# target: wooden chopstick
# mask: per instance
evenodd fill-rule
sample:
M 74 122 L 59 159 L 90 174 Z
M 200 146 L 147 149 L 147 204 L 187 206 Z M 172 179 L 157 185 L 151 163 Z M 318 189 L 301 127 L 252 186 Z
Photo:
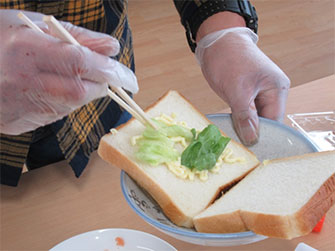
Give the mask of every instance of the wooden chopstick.
M 25 15 L 21 12 L 19 12 L 17 16 L 22 20 L 31 28 L 42 33 L 45 33 L 34 23 Z
M 128 106 L 125 102 L 118 105 L 123 105 L 123 108 L 130 112 L 133 116 L 141 122 L 145 121 L 151 126 L 155 129 L 157 129 L 157 127 L 147 116 L 144 112 L 129 96 L 122 88 L 118 87 L 116 88 L 115 88 L 117 92 L 128 104 Z M 47 26 L 51 26 L 54 27 L 58 37 L 64 41 L 66 41 L 75 45 L 80 45 L 64 27 L 52 16 L 43 16 L 43 21 L 49 25 Z M 120 99 L 115 100 L 115 94 L 113 95 L 111 90 L 109 90 L 110 96 L 112 98 L 116 101 Z
M 108 95 L 117 103 L 122 107 L 128 111 L 132 116 L 138 120 L 144 125 L 146 126 L 146 120 L 145 120 L 131 107 L 126 103 L 117 95 L 112 91 L 109 88 L 108 90 Z M 158 128 L 154 127 L 152 128 L 156 129 Z M 129 97 L 128 94 L 127 96 Z M 151 120 L 150 122 L 152 123 Z
M 116 91 L 124 100 L 123 100 L 112 91 L 113 90 L 108 89 L 108 95 L 117 103 L 126 110 L 134 117 L 138 120 L 144 125 L 148 124 L 155 129 L 157 129 L 157 127 L 150 119 L 145 113 L 127 93 L 120 87 L 117 88 L 113 87 Z M 63 40 L 75 45 L 80 45 L 76 39 L 52 16 L 44 16 L 43 21 L 49 25 L 47 26 L 52 26 L 57 33 L 57 37 Z M 21 12 L 17 15 L 21 19 L 31 28 L 35 30 L 43 33 L 43 31 L 26 16 Z

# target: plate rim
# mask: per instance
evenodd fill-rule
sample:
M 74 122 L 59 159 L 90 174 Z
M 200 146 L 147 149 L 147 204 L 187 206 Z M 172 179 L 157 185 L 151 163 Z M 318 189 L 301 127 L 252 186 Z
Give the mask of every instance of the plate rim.
M 218 233 L 207 233 L 193 232 L 189 232 L 185 230 L 184 231 L 177 228 L 174 228 L 167 225 L 163 224 L 156 220 L 151 218 L 141 211 L 137 210 L 137 208 L 130 202 L 130 198 L 127 193 L 126 188 L 123 184 L 122 181 L 123 180 L 125 175 L 126 175 L 130 178 L 131 178 L 126 172 L 122 170 L 120 175 L 121 189 L 124 196 L 125 197 L 128 204 L 134 210 L 136 214 L 140 216 L 150 224 L 154 226 L 169 232 L 180 235 L 200 239 L 210 239 L 214 240 L 233 239 L 239 239 L 249 237 L 257 236 L 261 236 L 254 233 L 255 232 L 250 231 L 235 233 L 220 234 Z
M 271 124 L 271 125 L 282 128 L 288 131 L 296 136 L 301 139 L 307 141 L 307 142 L 312 149 L 313 150 L 316 152 L 318 152 L 320 151 L 317 145 L 310 139 L 297 130 L 281 122 L 277 121 L 267 118 L 263 117 L 259 117 L 259 119 Z M 215 114 L 206 114 L 206 117 L 209 119 L 213 117 L 230 117 L 231 119 L 231 114 L 229 113 L 217 113 Z
M 135 212 L 135 213 L 141 217 L 147 222 L 152 225 L 165 231 L 187 237 L 210 240 L 233 240 L 253 237 L 262 236 L 251 231 L 248 231 L 236 233 L 209 233 L 191 232 L 185 231 L 163 224 L 156 220 L 151 218 L 141 211 L 136 208 L 131 202 L 127 192 L 127 188 L 125 187 L 123 181 L 126 174 L 130 179 L 131 177 L 123 170 L 121 170 L 120 180 L 121 188 L 123 194 L 128 204 Z M 260 121 L 264 121 L 274 126 L 279 127 L 288 131 L 302 140 L 305 141 L 314 152 L 318 152 L 319 151 L 315 144 L 311 140 L 295 129 L 288 126 L 283 123 L 263 117 L 259 117 Z M 217 113 L 213 114 L 205 114 L 206 118 L 210 120 L 211 118 L 218 117 L 231 117 L 231 113 Z
M 145 232 L 140 230 L 125 228 L 101 228 L 103 229 L 98 229 L 92 230 L 74 235 L 64 240 L 53 246 L 50 250 L 51 251 L 55 251 L 57 250 L 57 246 L 64 245 L 64 243 L 69 241 L 72 239 L 78 238 L 80 236 L 91 234 L 92 234 L 95 232 L 100 232 L 119 231 L 126 231 L 130 232 L 143 234 L 154 238 L 157 239 L 172 248 L 172 250 L 177 250 L 176 248 L 169 243 L 163 239 L 150 233 Z

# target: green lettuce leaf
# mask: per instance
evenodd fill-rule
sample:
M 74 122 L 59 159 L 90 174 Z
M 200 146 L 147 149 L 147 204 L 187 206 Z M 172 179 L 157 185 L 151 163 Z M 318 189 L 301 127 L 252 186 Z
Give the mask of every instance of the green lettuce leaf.
M 154 120 L 154 122 L 158 125 L 159 129 L 159 133 L 160 132 L 168 137 L 176 137 L 180 136 L 185 138 L 187 141 L 191 141 L 193 137 L 193 136 L 190 130 L 182 126 L 178 125 L 167 125 L 164 123 L 160 121 Z M 153 128 L 152 130 L 154 130 Z
M 180 153 L 173 148 L 173 144 L 157 140 L 140 140 L 138 153 L 137 151 L 136 153 L 136 157 L 141 160 L 147 163 L 155 166 L 161 163 L 173 161 L 176 161 L 180 155 Z
M 229 142 L 230 138 L 222 136 L 218 128 L 214 125 L 210 124 L 196 137 L 194 136 L 193 140 L 189 146 L 184 150 L 181 156 L 181 164 L 193 170 L 195 168 L 200 171 L 203 170 L 208 170 L 212 169 L 215 165 L 219 157 Z
M 139 147 L 137 152 L 135 153 L 136 157 L 142 161 L 152 165 L 158 165 L 165 162 L 177 161 L 181 154 L 174 148 L 174 142 L 169 137 L 176 137 L 180 136 L 185 138 L 187 141 L 191 141 L 193 138 L 192 132 L 188 129 L 182 126 L 176 125 L 166 125 L 165 123 L 155 120 L 154 121 L 158 127 L 158 131 L 150 127 L 147 127 L 142 134 L 143 137 L 137 141 Z

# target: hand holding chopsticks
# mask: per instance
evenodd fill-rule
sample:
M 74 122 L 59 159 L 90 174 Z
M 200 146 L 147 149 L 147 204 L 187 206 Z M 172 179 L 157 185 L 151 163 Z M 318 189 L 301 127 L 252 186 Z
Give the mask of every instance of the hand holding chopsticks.
M 133 116 L 145 125 L 148 124 L 154 128 L 157 129 L 155 125 L 148 117 L 144 112 L 128 95 L 121 87 L 112 87 L 112 82 L 111 84 L 108 80 L 108 84 L 119 94 L 117 95 L 112 91 L 108 89 L 108 95 L 116 102 L 125 109 Z M 52 28 L 58 38 L 62 40 L 70 43 L 76 45 L 80 45 L 76 39 L 52 16 L 44 16 L 43 21 L 48 24 L 49 28 Z M 44 32 L 40 29 L 27 17 L 23 13 L 19 13 L 19 18 L 21 18 L 27 25 L 33 29 L 42 32 Z M 123 71 L 127 73 L 128 70 L 132 74 L 131 70 L 126 67 L 120 63 L 117 62 Z M 117 80 L 121 82 L 123 81 L 122 77 L 116 72 Z

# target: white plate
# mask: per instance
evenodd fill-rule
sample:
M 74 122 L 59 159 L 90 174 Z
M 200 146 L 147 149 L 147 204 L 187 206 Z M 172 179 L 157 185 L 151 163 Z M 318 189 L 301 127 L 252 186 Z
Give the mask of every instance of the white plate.
M 272 159 L 297 155 L 299 155 L 310 152 L 317 152 L 318 149 L 315 143 L 298 131 L 279 122 L 264 118 L 260 118 L 260 133 L 259 142 L 253 146 L 249 147 L 250 150 L 255 153 L 259 160 L 262 161 L 265 159 Z M 220 128 L 223 132 L 236 141 L 240 142 L 233 128 L 232 123 L 231 116 L 228 114 L 215 114 L 207 116 L 210 120 Z
M 173 237 L 190 243 L 209 246 L 228 246 L 241 245 L 256 242 L 268 238 L 257 234 L 250 231 L 238 233 L 220 234 L 215 234 L 199 233 L 194 230 L 177 226 L 166 217 L 158 205 L 149 194 L 137 185 L 123 170 L 121 173 L 121 187 L 126 200 L 133 210 L 147 222 L 161 231 Z M 248 149 L 255 153 L 260 161 L 267 159 L 271 159 L 302 154 L 310 152 L 316 152 L 317 148 L 310 140 L 297 131 L 283 124 L 268 119 L 260 118 L 260 135 L 259 142 Z M 239 142 L 240 142 L 233 129 L 230 115 L 226 114 L 216 114 L 206 116 L 223 131 L 228 136 Z
M 113 250 L 127 251 L 125 250 L 138 251 L 159 251 L 163 250 L 170 251 L 176 251 L 176 249 L 172 246 L 163 240 L 153 235 L 143 232 L 135 230 L 127 229 L 120 229 L 117 228 L 113 229 L 105 229 L 92 231 L 77 235 L 66 240 L 60 243 L 51 249 L 51 251 L 70 250 L 115 251 Z

